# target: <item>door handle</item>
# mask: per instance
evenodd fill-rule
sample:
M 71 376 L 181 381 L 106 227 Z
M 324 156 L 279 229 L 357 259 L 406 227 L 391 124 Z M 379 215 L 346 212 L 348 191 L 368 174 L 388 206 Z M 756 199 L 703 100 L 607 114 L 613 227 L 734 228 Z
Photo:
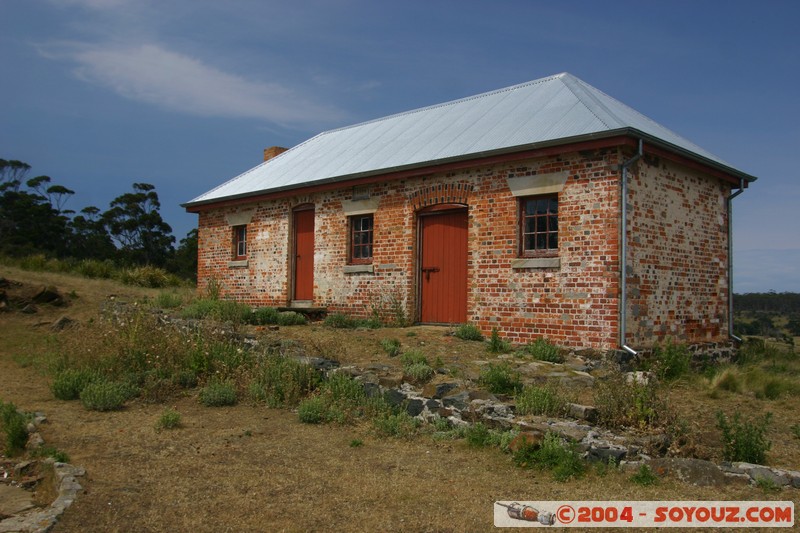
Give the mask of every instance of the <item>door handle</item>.
M 425 274 L 426 278 L 426 282 L 430 280 L 430 273 L 433 272 L 439 272 L 441 268 L 435 267 L 422 267 L 421 270 Z

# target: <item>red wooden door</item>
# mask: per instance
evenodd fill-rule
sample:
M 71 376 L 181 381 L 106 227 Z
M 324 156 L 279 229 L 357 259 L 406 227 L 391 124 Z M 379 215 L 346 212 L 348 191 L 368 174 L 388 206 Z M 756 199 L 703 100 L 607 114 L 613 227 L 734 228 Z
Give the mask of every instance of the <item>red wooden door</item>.
M 294 287 L 293 300 L 313 300 L 314 272 L 314 208 L 294 211 L 294 248 L 295 252 Z
M 420 321 L 427 323 L 462 323 L 467 321 L 467 210 L 461 210 L 435 214 L 420 216 L 421 236 L 421 257 L 419 275 L 421 290 L 421 306 Z

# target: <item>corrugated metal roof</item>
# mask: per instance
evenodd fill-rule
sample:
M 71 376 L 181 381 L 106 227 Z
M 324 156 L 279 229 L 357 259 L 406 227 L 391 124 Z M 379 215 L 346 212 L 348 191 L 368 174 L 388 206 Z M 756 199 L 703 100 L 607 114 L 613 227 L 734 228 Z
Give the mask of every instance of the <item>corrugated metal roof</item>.
M 755 178 L 735 169 L 719 158 L 570 74 L 563 73 L 557 75 L 474 96 L 398 114 L 343 128 L 324 132 L 230 180 L 187 203 L 187 207 L 228 199 L 306 186 L 319 182 L 326 182 L 467 158 L 473 155 L 501 152 L 582 137 L 610 135 L 616 132 L 635 130 L 681 152 L 750 180 Z

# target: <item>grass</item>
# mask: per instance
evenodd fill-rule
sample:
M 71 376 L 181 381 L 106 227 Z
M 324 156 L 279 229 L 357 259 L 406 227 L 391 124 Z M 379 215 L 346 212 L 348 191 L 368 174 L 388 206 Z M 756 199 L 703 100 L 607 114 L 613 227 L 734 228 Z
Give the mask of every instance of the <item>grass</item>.
M 686 375 L 690 371 L 691 354 L 686 345 L 673 343 L 668 339 L 664 345 L 656 345 L 653 352 L 653 356 L 654 368 L 657 376 L 661 379 L 668 382 L 674 381 Z
M 403 366 L 404 377 L 413 383 L 421 384 L 428 381 L 435 373 L 434 369 L 429 364 L 427 358 L 420 350 L 410 350 L 400 355 L 400 361 Z
M 400 340 L 392 338 L 385 338 L 380 341 L 381 347 L 387 355 L 391 357 L 395 357 L 401 353 L 401 344 Z
M 318 373 L 308 365 L 278 354 L 271 354 L 263 358 L 259 362 L 252 370 L 249 392 L 252 399 L 266 403 L 268 407 L 292 407 L 298 405 L 300 401 L 316 389 L 320 380 Z
M 324 321 L 323 324 L 328 327 L 340 329 L 354 329 L 358 328 L 377 329 L 382 327 L 383 325 L 379 319 L 375 317 L 364 319 L 351 317 L 343 313 L 334 313 L 327 316 Z
M 65 452 L 59 450 L 53 446 L 45 445 L 31 450 L 30 455 L 33 458 L 52 458 L 54 461 L 64 463 L 70 463 L 70 456 Z
M 513 459 L 516 465 L 523 468 L 534 468 L 551 471 L 554 479 L 562 482 L 570 479 L 581 478 L 587 472 L 587 466 L 573 446 L 564 442 L 556 433 L 548 432 L 543 439 L 541 446 L 531 445 L 523 445 L 513 453 Z
M 673 420 L 673 413 L 669 408 L 665 397 L 658 388 L 654 381 L 640 383 L 633 380 L 626 380 L 622 374 L 617 372 L 604 380 L 596 382 L 593 390 L 594 404 L 598 411 L 599 424 L 609 428 L 636 428 L 641 429 L 667 426 Z
M 632 482 L 638 485 L 643 486 L 650 486 L 656 484 L 658 481 L 658 477 L 647 464 L 642 464 L 636 472 L 630 478 Z

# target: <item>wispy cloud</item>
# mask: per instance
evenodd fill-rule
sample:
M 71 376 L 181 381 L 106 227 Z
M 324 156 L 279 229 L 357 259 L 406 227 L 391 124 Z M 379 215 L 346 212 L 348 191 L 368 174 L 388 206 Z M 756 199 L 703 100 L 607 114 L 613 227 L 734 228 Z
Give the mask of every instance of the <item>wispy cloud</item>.
M 237 118 L 257 118 L 286 125 L 317 124 L 331 123 L 342 119 L 345 115 L 342 111 L 320 102 L 285 84 L 251 79 L 223 71 L 200 60 L 151 43 L 132 46 L 117 46 L 63 43 L 39 48 L 43 54 L 53 59 L 66 59 L 77 63 L 73 73 L 84 81 L 106 87 L 126 98 L 155 105 L 168 110 L 196 115 Z
M 59 6 L 70 7 L 75 6 L 98 10 L 102 10 L 116 8 L 125 4 L 131 3 L 130 0 L 48 0 L 53 4 Z

